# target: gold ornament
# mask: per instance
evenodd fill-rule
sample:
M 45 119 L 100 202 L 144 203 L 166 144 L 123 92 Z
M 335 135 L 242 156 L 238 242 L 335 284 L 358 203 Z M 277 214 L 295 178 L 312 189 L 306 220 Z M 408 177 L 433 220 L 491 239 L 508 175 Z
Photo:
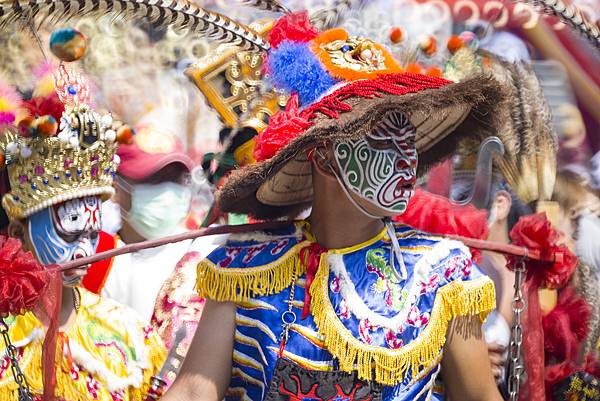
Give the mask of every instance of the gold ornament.
M 321 45 L 322 49 L 326 51 L 331 56 L 331 62 L 338 67 L 350 69 L 355 71 L 372 72 L 386 69 L 385 59 L 381 50 L 376 47 L 373 41 L 355 36 L 351 36 L 346 40 L 338 40 L 325 44 Z
M 186 74 L 198 87 L 202 92 L 211 106 L 217 111 L 226 126 L 233 128 L 252 127 L 259 133 L 266 127 L 269 117 L 285 106 L 288 97 L 282 92 L 266 87 L 262 74 L 262 67 L 264 60 L 264 55 L 260 53 L 239 51 L 239 48 L 228 45 L 224 45 L 219 47 L 215 53 L 204 58 L 186 70 Z M 264 21 L 251 25 L 260 35 L 264 35 L 272 28 L 272 21 Z

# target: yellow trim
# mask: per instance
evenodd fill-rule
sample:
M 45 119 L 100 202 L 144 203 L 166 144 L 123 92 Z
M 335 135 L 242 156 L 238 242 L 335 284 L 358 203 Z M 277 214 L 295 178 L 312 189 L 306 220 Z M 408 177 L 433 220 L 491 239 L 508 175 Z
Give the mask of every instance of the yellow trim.
M 373 370 L 375 381 L 385 385 L 395 385 L 403 381 L 407 374 L 411 372 L 415 374 L 421 369 L 435 361 L 445 343 L 448 324 L 452 318 L 468 315 L 479 315 L 482 320 L 496 307 L 494 283 L 487 277 L 465 282 L 457 281 L 440 288 L 437 292 L 429 323 L 417 339 L 396 350 L 364 344 L 352 335 L 337 316 L 329 298 L 328 284 L 329 272 L 326 255 L 322 255 L 318 272 L 310 289 L 312 298 L 311 309 L 319 334 L 323 336 L 328 350 L 339 362 L 340 369 L 347 372 L 357 371 L 358 377 L 365 380 L 373 380 Z
M 305 273 L 305 265 L 299 262 L 299 250 L 311 244 L 307 240 L 293 246 L 284 256 L 268 264 L 256 267 L 238 268 L 221 268 L 206 259 L 199 263 L 197 269 L 197 281 L 196 286 L 199 296 L 220 302 L 233 302 L 237 303 L 246 302 L 255 297 L 276 294 L 290 286 L 295 271 L 296 277 Z

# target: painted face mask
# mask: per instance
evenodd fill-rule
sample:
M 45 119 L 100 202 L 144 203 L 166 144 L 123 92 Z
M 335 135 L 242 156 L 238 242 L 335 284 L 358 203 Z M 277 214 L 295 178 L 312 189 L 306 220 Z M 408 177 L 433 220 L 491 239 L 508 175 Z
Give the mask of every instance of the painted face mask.
M 417 153 L 414 144 L 416 131 L 408 119 L 402 113 L 392 112 L 387 114 L 381 123 L 365 138 L 336 144 L 334 148 L 334 156 L 344 184 L 349 190 L 381 209 L 397 214 L 403 213 L 406 209 L 410 198 L 413 194 L 416 179 Z
M 30 239 L 38 259 L 42 264 L 61 264 L 76 259 L 94 255 L 98 242 L 98 232 L 101 228 L 101 198 L 96 196 L 68 200 L 61 204 L 44 209 L 29 218 L 28 224 Z M 75 285 L 79 283 L 88 269 L 78 269 L 63 273 L 63 280 L 65 285 Z

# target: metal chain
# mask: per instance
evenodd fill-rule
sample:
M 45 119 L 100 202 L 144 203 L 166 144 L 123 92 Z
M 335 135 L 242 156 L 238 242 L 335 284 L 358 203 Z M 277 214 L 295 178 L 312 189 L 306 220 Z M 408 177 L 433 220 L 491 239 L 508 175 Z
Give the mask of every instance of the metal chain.
M 297 277 L 297 272 L 295 267 L 292 273 L 292 277 L 290 289 L 290 296 L 288 301 L 286 301 L 288 304 L 288 310 L 283 313 L 281 317 L 283 330 L 280 337 L 280 341 L 283 347 L 287 343 L 290 329 L 292 325 L 296 322 L 297 318 L 296 314 L 293 310 L 293 305 L 295 294 L 295 288 Z M 282 346 L 281 351 L 284 350 Z
M 512 328 L 509 352 L 509 366 L 508 389 L 510 401 L 517 401 L 518 399 L 521 381 L 524 370 L 523 362 L 521 356 L 522 342 L 523 338 L 521 316 L 525 308 L 525 302 L 523 296 L 522 288 L 525 276 L 525 260 L 524 258 L 517 262 L 514 269 L 515 275 L 514 294 L 512 304 L 512 310 L 514 314 L 514 320 Z
M 21 370 L 16 356 L 17 350 L 12 343 L 10 339 L 8 329 L 9 331 L 8 325 L 0 317 L 0 334 L 3 338 L 6 348 L 6 355 L 10 359 L 12 373 L 16 383 L 18 386 L 18 401 L 33 401 L 33 398 L 31 394 L 29 385 L 26 378 Z

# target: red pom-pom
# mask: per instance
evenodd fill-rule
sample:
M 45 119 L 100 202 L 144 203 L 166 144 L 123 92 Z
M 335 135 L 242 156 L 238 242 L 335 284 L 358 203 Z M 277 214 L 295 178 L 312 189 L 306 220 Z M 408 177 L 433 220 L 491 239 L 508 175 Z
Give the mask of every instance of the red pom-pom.
M 395 27 L 390 30 L 390 32 L 389 37 L 391 42 L 395 44 L 402 42 L 404 35 L 403 30 L 399 27 Z
M 559 232 L 554 229 L 544 213 L 539 213 L 521 217 L 510 233 L 510 235 L 513 245 L 522 246 L 534 250 L 539 251 L 543 259 L 551 259 L 556 255 L 562 255 L 562 262 L 550 262 L 527 259 L 527 270 L 528 276 L 532 277 L 541 286 L 554 289 L 565 285 L 574 271 L 577 265 L 577 257 L 564 245 L 558 245 Z M 517 258 L 510 256 L 508 258 L 509 266 L 513 266 L 517 263 Z
M 469 238 L 480 239 L 486 239 L 488 234 L 487 219 L 487 212 L 484 210 L 479 210 L 472 206 L 462 206 L 454 204 L 448 199 L 442 196 L 432 194 L 417 188 L 405 213 L 394 218 L 395 221 L 403 223 L 422 231 L 437 234 L 442 234 L 457 235 Z M 472 249 L 473 258 L 476 259 L 479 255 L 479 251 Z
M 268 35 L 268 40 L 272 48 L 277 48 L 281 42 L 287 40 L 297 42 L 308 42 L 315 38 L 319 35 L 319 30 L 311 24 L 308 14 L 305 10 L 304 12 L 294 13 L 288 14 L 278 19 L 271 30 Z
M 60 120 L 65 108 L 64 104 L 60 100 L 55 92 L 46 97 L 36 97 L 23 102 L 22 105 L 34 119 L 40 116 L 49 115 L 53 117 L 56 121 L 60 121 Z
M 33 309 L 47 285 L 49 278 L 47 271 L 44 268 L 33 256 L 30 252 L 24 252 L 21 247 L 21 243 L 17 239 L 0 236 L 0 319 L 10 315 L 17 315 Z
M 256 140 L 256 147 L 254 152 L 254 156 L 257 161 L 265 160 L 270 158 L 291 141 L 297 137 L 313 124 L 299 116 L 298 107 L 298 96 L 294 94 L 289 98 L 285 111 L 280 111 L 270 118 L 268 127 L 259 134 Z

